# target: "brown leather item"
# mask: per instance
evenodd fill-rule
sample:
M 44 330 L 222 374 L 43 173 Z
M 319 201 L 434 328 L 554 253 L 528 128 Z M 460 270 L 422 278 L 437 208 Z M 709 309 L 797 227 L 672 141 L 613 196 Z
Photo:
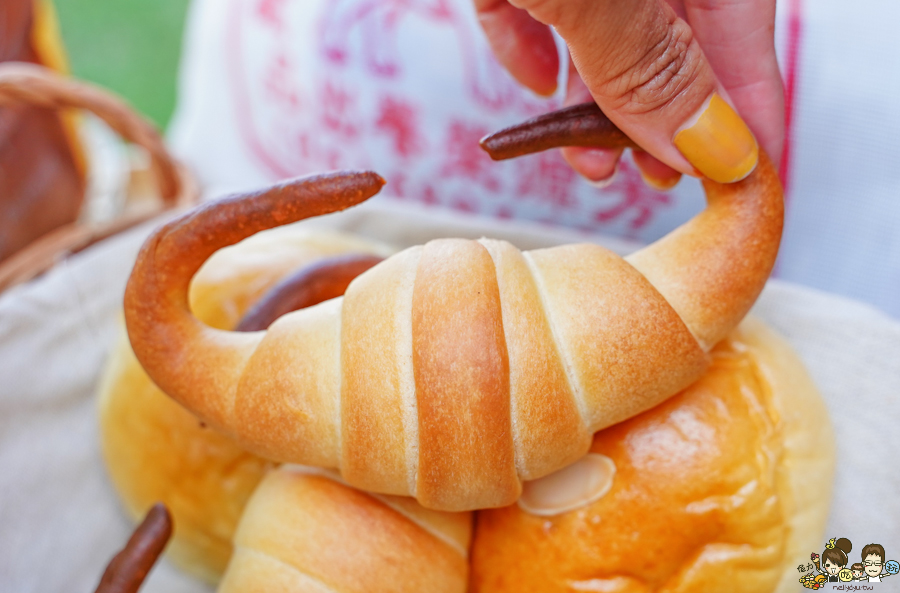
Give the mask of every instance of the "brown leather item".
M 192 276 L 213 252 L 262 230 L 350 207 L 379 192 L 382 181 L 375 173 L 345 173 L 295 180 L 267 190 L 211 203 L 155 231 L 141 251 L 126 290 L 125 318 L 135 355 L 158 386 L 206 422 L 264 458 L 338 469 L 349 485 L 374 492 L 414 496 L 425 508 L 463 510 L 502 506 L 518 499 L 521 481 L 548 475 L 586 454 L 594 432 L 653 407 L 700 377 L 708 364 L 708 351 L 740 322 L 764 286 L 777 254 L 783 219 L 782 191 L 774 166 L 764 154 L 754 172 L 741 182 L 725 185 L 706 181 L 707 209 L 669 235 L 624 259 L 594 244 L 567 245 L 523 253 L 505 241 L 442 239 L 398 253 L 353 280 L 344 297 L 280 319 L 265 332 L 244 333 L 215 331 L 196 321 L 185 302 Z
M 0 262 L 23 248 L 35 239 L 65 224 L 74 222 L 78 217 L 84 197 L 85 187 L 84 170 L 74 152 L 57 112 L 33 106 L 0 106 Z M 33 0 L 7 0 L 0 4 L 0 62 L 17 61 L 40 63 L 40 58 L 33 44 L 34 13 Z
M 97 87 L 62 76 L 38 65 L 19 62 L 0 64 L 0 108 L 35 106 L 43 110 L 58 112 L 63 109 L 72 108 L 90 111 L 102 120 L 125 140 L 145 149 L 150 156 L 151 170 L 155 179 L 160 198 L 156 204 L 135 204 L 132 208 L 128 204 L 115 220 L 107 223 L 72 222 L 59 226 L 0 263 L 0 292 L 14 285 L 31 279 L 50 268 L 62 257 L 79 251 L 98 241 L 149 219 L 168 209 L 196 204 L 199 194 L 197 184 L 187 170 L 169 155 L 162 140 L 154 126 L 137 114 L 118 97 Z

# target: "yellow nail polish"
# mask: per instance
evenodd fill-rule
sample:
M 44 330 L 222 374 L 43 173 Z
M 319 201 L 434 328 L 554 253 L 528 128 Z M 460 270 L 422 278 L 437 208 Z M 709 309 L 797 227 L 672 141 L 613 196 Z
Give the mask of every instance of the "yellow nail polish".
M 675 187 L 682 178 L 682 174 L 678 172 L 674 172 L 672 175 L 664 177 L 654 175 L 645 170 L 639 164 L 637 168 L 645 184 L 658 191 L 667 191 Z
M 667 191 L 675 187 L 681 179 L 681 174 L 668 178 L 659 178 L 648 175 L 642 175 L 643 181 L 651 188 L 662 192 Z
M 708 105 L 693 124 L 675 134 L 674 144 L 686 159 L 704 175 L 715 182 L 728 183 L 741 180 L 752 172 L 758 161 L 758 145 L 752 133 L 740 117 L 729 104 L 715 93 L 711 98 Z

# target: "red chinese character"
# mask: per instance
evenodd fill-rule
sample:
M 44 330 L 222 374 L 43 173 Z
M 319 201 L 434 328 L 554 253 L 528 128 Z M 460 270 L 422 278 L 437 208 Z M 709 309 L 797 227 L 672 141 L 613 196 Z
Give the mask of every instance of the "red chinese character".
M 375 125 L 378 130 L 384 132 L 392 137 L 395 152 L 402 157 L 409 158 L 414 152 L 423 148 L 421 138 L 418 133 L 417 116 L 417 110 L 411 105 L 393 97 L 383 97 L 379 107 L 379 115 Z
M 323 86 L 320 104 L 322 109 L 322 122 L 325 128 L 338 134 L 348 140 L 355 139 L 359 134 L 359 128 L 353 121 L 355 99 L 352 95 L 335 86 L 330 81 Z
M 327 60 L 337 64 L 347 64 L 350 52 L 348 41 L 355 29 L 359 31 L 363 46 L 362 54 L 369 72 L 378 77 L 391 78 L 400 75 L 400 54 L 396 45 L 397 29 L 407 14 L 438 22 L 447 21 L 453 18 L 449 3 L 445 0 L 372 0 L 332 0 L 325 4 L 326 11 L 321 22 L 321 32 L 323 52 Z
M 297 111 L 300 106 L 300 98 L 294 84 L 294 68 L 286 54 L 282 52 L 278 54 L 266 69 L 263 80 L 263 85 L 268 95 L 276 102 L 281 104 L 289 111 Z

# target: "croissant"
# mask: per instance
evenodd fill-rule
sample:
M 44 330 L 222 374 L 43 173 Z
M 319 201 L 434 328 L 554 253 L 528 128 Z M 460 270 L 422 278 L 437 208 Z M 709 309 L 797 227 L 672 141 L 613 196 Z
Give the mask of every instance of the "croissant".
M 707 351 L 741 320 L 760 292 L 773 265 L 781 235 L 783 208 L 780 184 L 773 164 L 763 154 L 754 173 L 731 186 L 704 182 L 709 207 L 681 228 L 624 259 L 597 245 L 581 244 L 524 252 L 503 241 L 440 239 L 396 254 L 355 279 L 343 297 L 280 318 L 266 332 L 238 333 L 207 328 L 190 313 L 186 296 L 193 275 L 213 252 L 265 229 L 351 207 L 376 194 L 385 182 L 375 173 L 336 173 L 289 181 L 265 191 L 227 198 L 201 207 L 153 232 L 140 252 L 125 293 L 125 319 L 134 353 L 155 383 L 208 424 L 231 436 L 247 449 L 269 459 L 337 469 L 348 484 L 368 491 L 413 496 L 426 508 L 454 511 L 509 505 L 519 497 L 522 480 L 533 480 L 562 468 L 587 453 L 594 432 L 646 410 L 700 378 L 709 361 Z

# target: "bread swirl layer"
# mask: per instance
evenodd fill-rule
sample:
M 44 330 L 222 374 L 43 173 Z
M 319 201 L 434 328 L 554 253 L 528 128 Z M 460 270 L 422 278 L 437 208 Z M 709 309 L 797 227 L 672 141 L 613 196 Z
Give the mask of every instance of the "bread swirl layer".
M 522 480 L 534 479 L 558 469 L 560 462 L 567 465 L 586 453 L 590 445 L 591 437 L 567 377 L 539 292 L 524 255 L 509 242 L 483 239 L 479 241 L 489 251 L 495 265 L 509 365 L 511 418 L 516 457 L 517 472 Z
M 418 442 L 416 391 L 413 373 L 411 314 L 414 282 L 422 248 L 416 247 L 404 251 L 372 269 L 374 273 L 361 275 L 349 286 L 344 298 L 341 361 L 343 372 L 341 388 L 342 450 L 342 474 L 347 482 L 359 488 L 389 494 L 410 494 L 412 481 L 416 471 Z
M 495 267 L 488 251 L 478 242 L 458 239 L 435 240 L 425 245 L 416 275 L 412 315 L 414 369 L 419 413 L 419 465 L 416 496 L 423 505 L 444 510 L 462 510 L 479 506 L 503 506 L 516 500 L 521 488 L 516 471 L 510 412 L 509 368 Z

